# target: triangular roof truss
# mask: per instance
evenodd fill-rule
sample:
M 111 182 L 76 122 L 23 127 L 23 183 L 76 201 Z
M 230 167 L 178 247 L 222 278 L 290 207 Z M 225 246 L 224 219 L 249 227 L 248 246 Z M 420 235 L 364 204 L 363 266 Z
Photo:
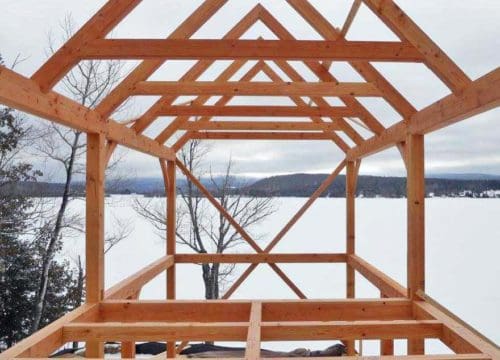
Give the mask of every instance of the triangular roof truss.
M 106 4 L 29 78 L 0 66 L 0 103 L 87 133 L 87 304 L 0 355 L 0 359 L 19 357 L 45 357 L 64 342 L 78 340 L 87 342 L 87 356 L 102 357 L 101 341 L 120 340 L 124 357 L 134 357 L 133 341 L 160 340 L 168 342 L 169 356 L 175 356 L 173 341 L 182 341 L 180 348 L 189 340 L 210 341 L 216 340 L 247 341 L 245 358 L 260 358 L 260 342 L 265 340 L 338 339 L 346 343 L 349 355 L 354 355 L 354 339 L 380 339 L 382 355 L 393 356 L 394 338 L 408 338 L 408 354 L 424 356 L 423 338 L 439 338 L 456 353 L 438 359 L 500 359 L 497 347 L 425 294 L 424 247 L 424 134 L 496 107 L 500 104 L 500 68 L 473 81 L 391 0 L 354 0 L 344 23 L 337 28 L 319 10 L 306 0 L 284 0 L 323 40 L 299 40 L 260 2 L 246 14 L 220 39 L 195 39 L 191 38 L 230 0 L 206 0 L 165 39 L 107 39 L 108 34 L 140 4 L 142 0 L 109 0 Z M 190 139 L 245 140 L 311 140 L 331 141 L 346 157 L 276 236 L 266 248 L 261 248 L 227 211 L 175 156 Z M 117 144 L 160 158 L 167 196 L 167 255 L 104 292 L 102 243 L 103 239 L 104 170 Z M 398 146 L 408 172 L 408 282 L 405 288 L 356 255 L 354 249 L 354 204 L 357 176 L 362 158 L 392 146 Z M 295 301 L 175 302 L 144 303 L 137 300 L 142 287 L 160 272 L 167 271 L 167 299 L 175 299 L 175 263 L 246 263 L 251 264 L 223 297 L 228 299 L 259 264 L 266 263 L 301 300 Z M 255 250 L 255 254 L 175 254 L 175 185 L 176 169 L 180 169 Z M 274 254 L 270 252 L 344 169 L 346 169 L 347 233 L 346 252 L 342 254 Z M 93 110 L 82 106 L 52 89 L 78 62 L 88 59 L 142 60 Z M 425 64 L 451 90 L 449 95 L 419 111 L 371 64 L 377 61 Z M 310 301 L 276 263 L 346 263 L 347 300 Z M 398 37 L 400 41 L 350 41 L 345 38 L 363 3 Z M 131 96 L 160 96 L 153 105 L 131 123 L 119 123 L 110 117 Z M 402 120 L 386 128 L 360 101 L 358 97 L 381 97 L 400 114 Z M 150 77 L 168 60 L 197 60 L 178 81 L 150 81 Z M 285 96 L 295 105 L 289 106 L 229 105 L 236 96 Z M 354 299 L 354 271 L 363 275 L 380 290 L 382 299 L 366 300 Z M 329 69 L 337 61 L 345 61 L 362 77 L 361 82 L 339 82 Z M 276 39 L 241 39 L 256 23 L 262 23 Z M 217 60 L 231 60 L 213 82 L 199 80 Z M 170 116 L 174 119 L 153 138 L 145 135 L 145 131 L 161 116 Z M 292 61 L 302 63 L 319 81 L 307 81 Z M 354 122 L 370 131 L 372 137 L 365 139 L 353 126 Z M 175 104 L 180 96 L 196 96 L 187 104 Z M 343 105 L 331 107 L 326 97 L 337 97 Z M 259 74 L 264 74 L 270 81 L 254 81 Z M 254 64 L 242 75 L 238 75 L 250 61 Z M 284 118 L 303 118 L 298 121 L 278 120 Z M 214 97 L 218 99 L 213 105 L 206 105 Z

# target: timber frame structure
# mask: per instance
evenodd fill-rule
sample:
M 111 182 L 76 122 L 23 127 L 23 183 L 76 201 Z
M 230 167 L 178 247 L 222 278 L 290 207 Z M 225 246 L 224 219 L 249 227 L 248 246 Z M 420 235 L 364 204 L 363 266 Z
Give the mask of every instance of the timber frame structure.
M 342 340 L 347 346 L 349 356 L 355 356 L 354 341 L 361 339 L 380 339 L 382 358 L 394 359 L 394 339 L 408 339 L 407 359 L 500 359 L 498 347 L 425 294 L 424 227 L 425 184 L 424 177 L 424 135 L 500 105 L 500 68 L 473 81 L 391 0 L 356 0 L 342 28 L 333 27 L 321 13 L 306 0 L 284 0 L 318 32 L 323 41 L 298 40 L 260 3 L 221 39 L 194 40 L 190 37 L 229 0 L 206 0 L 165 40 L 139 39 L 106 39 L 107 34 L 139 4 L 142 0 L 110 0 L 29 79 L 4 67 L 0 67 L 0 103 L 5 105 L 87 133 L 86 234 L 86 303 L 0 355 L 0 359 L 21 358 L 45 358 L 68 341 L 86 341 L 86 357 L 102 358 L 104 341 L 122 341 L 122 357 L 134 358 L 135 341 L 168 341 L 167 357 L 175 357 L 176 344 L 191 341 L 247 341 L 245 359 L 259 359 L 261 342 L 279 340 Z M 189 139 L 224 139 L 320 140 L 333 141 L 346 157 L 265 249 L 259 246 L 176 157 L 176 153 Z M 163 172 L 167 197 L 167 247 L 165 256 L 109 289 L 104 288 L 104 170 L 113 151 L 119 144 L 158 158 Z M 362 158 L 393 146 L 399 147 L 407 170 L 407 212 L 408 280 L 405 288 L 358 256 L 355 251 L 355 197 L 357 176 Z M 175 244 L 176 169 L 189 178 L 256 251 L 252 254 L 177 254 Z M 344 168 L 346 172 L 347 237 L 345 253 L 313 254 L 279 254 L 270 252 Z M 94 109 L 85 108 L 51 89 L 79 62 L 86 59 L 139 59 L 144 60 Z M 248 263 L 248 268 L 220 301 L 176 301 L 175 277 L 176 263 Z M 450 90 L 450 95 L 418 111 L 370 64 L 375 61 L 394 62 L 413 62 L 425 64 Z M 346 265 L 346 300 L 310 300 L 279 267 L 279 263 L 342 263 Z M 259 264 L 268 264 L 298 296 L 299 300 L 267 301 L 237 301 L 228 299 Z M 385 42 L 347 41 L 345 36 L 361 3 L 370 8 L 401 41 Z M 161 95 L 160 99 L 129 127 L 111 119 L 113 112 L 128 98 L 135 95 Z M 386 128 L 357 100 L 356 96 L 382 97 L 401 115 L 402 121 Z M 168 59 L 196 59 L 195 65 L 177 82 L 147 81 L 150 76 Z M 297 106 L 228 106 L 229 100 L 238 95 L 289 96 Z M 166 299 L 162 301 L 139 301 L 138 297 L 142 287 L 159 274 L 167 271 Z M 340 83 L 328 70 L 334 61 L 347 61 L 366 81 L 356 83 Z M 360 273 L 380 290 L 381 299 L 355 299 L 355 272 Z M 241 36 L 259 20 L 275 34 L 278 40 L 240 40 Z M 233 60 L 214 82 L 195 81 L 218 59 Z M 456 354 L 425 355 L 424 339 L 439 339 Z M 159 116 L 176 117 L 155 139 L 142 134 Z M 319 78 L 319 82 L 306 82 L 288 60 L 301 61 Z M 373 135 L 365 140 L 351 125 L 351 117 L 358 118 Z M 257 60 L 255 66 L 238 81 L 229 81 L 248 60 Z M 266 117 L 268 121 L 210 121 L 214 117 L 242 117 Z M 197 95 L 196 100 L 185 106 L 173 105 L 180 95 Z M 269 62 L 276 64 L 292 81 L 286 82 L 269 66 Z M 328 96 L 340 97 L 345 106 L 331 106 L 324 99 Z M 186 131 L 170 148 L 164 144 L 178 131 Z M 306 117 L 307 122 L 278 121 L 280 117 Z M 252 82 L 261 70 L 272 82 Z M 356 144 L 351 147 L 338 135 L 341 131 Z M 221 96 L 215 105 L 204 105 L 212 96 Z M 309 104 L 302 97 L 310 97 Z

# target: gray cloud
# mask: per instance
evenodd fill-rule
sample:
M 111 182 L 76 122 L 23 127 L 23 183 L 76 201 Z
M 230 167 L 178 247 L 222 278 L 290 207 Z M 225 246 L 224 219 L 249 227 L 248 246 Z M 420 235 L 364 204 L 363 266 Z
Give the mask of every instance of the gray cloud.
M 500 8 L 497 0 L 478 0 L 471 2 L 447 0 L 396 1 L 450 56 L 473 80 L 500 65 L 500 30 L 498 23 Z M 106 1 L 24 0 L 3 0 L 0 27 L 0 51 L 9 64 L 19 54 L 28 58 L 15 69 L 28 77 L 45 61 L 48 34 L 52 33 L 55 38 L 61 37 L 59 24 L 69 12 L 77 24 L 83 24 Z M 496 109 L 427 136 L 427 170 L 431 172 L 484 172 L 500 174 L 500 111 Z M 299 172 L 330 172 L 342 158 L 341 153 L 332 142 L 213 142 L 211 144 L 210 161 L 215 172 L 231 156 L 236 164 L 236 171 L 249 174 L 265 174 Z M 111 37 L 165 37 L 193 10 L 201 4 L 202 0 L 155 0 L 145 1 L 113 31 Z M 423 65 L 377 63 L 376 67 L 419 109 L 448 94 L 449 90 Z M 229 30 L 257 1 L 231 1 L 196 34 L 197 38 L 219 37 Z M 284 1 L 262 0 L 263 4 L 300 39 L 319 39 L 317 35 Z M 355 40 L 386 40 L 395 37 L 363 6 L 347 38 Z M 361 172 L 383 174 L 405 174 L 398 151 L 392 149 L 365 160 Z M 353 0 L 311 0 L 313 4 L 325 13 L 334 26 L 341 26 Z M 141 175 L 159 175 L 157 162 L 129 151 L 124 166 Z M 387 126 L 401 119 L 387 103 L 372 99 L 359 99 Z M 190 65 L 170 61 L 151 78 L 177 80 Z M 114 116 L 118 119 L 141 115 L 151 103 L 153 99 L 136 98 L 126 112 Z M 359 81 L 359 76 L 345 63 L 333 64 L 332 73 L 343 81 Z M 272 34 L 261 24 L 256 24 L 245 34 L 245 38 L 267 37 L 272 39 Z M 234 99 L 233 104 L 249 103 L 258 104 L 288 104 L 286 99 Z M 202 78 L 211 81 L 227 66 L 228 62 L 217 61 Z M 171 120 L 163 117 L 145 133 L 151 136 L 156 134 Z M 294 64 L 307 80 L 316 81 L 316 77 L 302 67 Z M 127 62 L 126 68 L 131 69 L 138 62 Z M 239 77 L 250 68 L 250 64 L 240 72 Z M 258 80 L 266 80 L 260 74 Z

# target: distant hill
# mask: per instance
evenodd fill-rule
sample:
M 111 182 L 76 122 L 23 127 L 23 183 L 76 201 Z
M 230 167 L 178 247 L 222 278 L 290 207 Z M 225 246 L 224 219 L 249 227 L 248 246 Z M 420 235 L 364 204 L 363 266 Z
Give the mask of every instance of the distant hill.
M 328 175 L 324 174 L 292 174 L 264 178 L 259 180 L 245 177 L 235 177 L 233 181 L 234 185 L 232 192 L 255 196 L 308 197 L 318 188 Z M 427 196 L 451 196 L 488 197 L 500 197 L 500 176 L 479 174 L 446 174 L 436 175 L 432 174 L 426 181 L 426 190 Z M 360 176 L 358 181 L 357 195 L 367 197 L 377 197 L 398 198 L 406 196 L 406 177 Z M 147 196 L 164 196 L 164 184 L 162 178 L 137 178 L 107 183 L 107 194 L 141 194 Z M 63 184 L 56 183 L 39 182 L 35 183 L 27 182 L 9 190 L 33 196 L 59 197 L 63 190 Z M 345 176 L 340 174 L 333 183 L 322 195 L 330 197 L 345 197 Z M 85 186 L 83 182 L 76 182 L 72 187 L 72 191 L 75 196 L 84 196 Z M 202 183 L 210 190 L 214 192 L 214 186 L 211 179 L 202 179 Z M 186 186 L 185 178 L 178 178 L 178 186 L 182 188 Z M 222 181 L 220 177 L 214 179 L 216 184 Z
M 291 174 L 293 175 L 274 176 L 260 180 L 242 190 L 252 196 L 294 196 L 301 197 L 310 196 L 326 178 L 328 174 Z M 468 196 L 481 197 L 489 190 L 500 190 L 500 179 L 490 180 L 464 180 L 444 178 L 426 178 L 426 192 L 428 196 L 432 195 L 437 196 Z M 380 197 L 397 198 L 406 196 L 406 178 L 398 177 L 360 176 L 358 181 L 357 190 L 357 195 L 367 197 Z M 343 197 L 345 194 L 345 175 L 339 175 L 335 181 L 328 188 L 322 196 L 335 197 Z

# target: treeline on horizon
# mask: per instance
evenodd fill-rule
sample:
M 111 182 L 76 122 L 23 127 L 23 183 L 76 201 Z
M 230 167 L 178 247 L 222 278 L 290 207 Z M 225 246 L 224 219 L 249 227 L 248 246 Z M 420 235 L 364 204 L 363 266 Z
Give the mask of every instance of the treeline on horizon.
M 269 177 L 249 183 L 242 180 L 239 186 L 233 189 L 234 193 L 262 197 L 308 197 L 318 188 L 328 175 L 324 174 L 293 174 Z M 468 179 L 426 178 L 426 196 L 458 196 L 481 197 L 486 191 L 495 190 L 500 190 L 500 180 Z M 389 177 L 361 175 L 358 180 L 357 196 L 370 197 L 401 198 L 406 196 L 406 177 Z M 138 194 L 148 196 L 164 196 L 163 179 L 131 179 L 122 181 L 118 184 L 107 185 L 107 195 L 122 194 Z M 35 183 L 25 182 L 18 184 L 11 190 L 28 196 L 45 197 L 58 197 L 64 184 L 39 182 Z M 332 183 L 322 195 L 322 197 L 345 197 L 345 175 L 339 175 L 336 180 Z M 85 196 L 84 182 L 74 183 L 72 191 L 74 196 Z M 203 184 L 213 192 L 214 188 L 211 180 L 206 179 Z M 182 188 L 187 184 L 184 179 L 178 179 L 178 186 Z

